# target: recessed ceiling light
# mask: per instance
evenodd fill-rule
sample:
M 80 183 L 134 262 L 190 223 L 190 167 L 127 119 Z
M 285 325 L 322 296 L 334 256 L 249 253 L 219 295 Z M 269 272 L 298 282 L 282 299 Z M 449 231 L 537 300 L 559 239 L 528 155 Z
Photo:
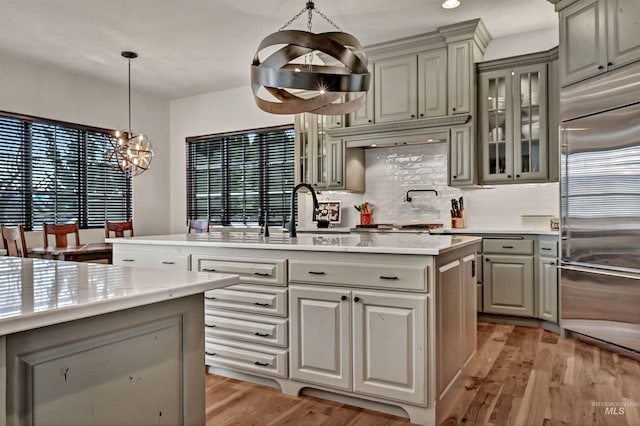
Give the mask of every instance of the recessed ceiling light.
M 442 7 L 446 9 L 452 9 L 457 7 L 461 5 L 460 4 L 459 0 L 446 0 L 442 3 Z

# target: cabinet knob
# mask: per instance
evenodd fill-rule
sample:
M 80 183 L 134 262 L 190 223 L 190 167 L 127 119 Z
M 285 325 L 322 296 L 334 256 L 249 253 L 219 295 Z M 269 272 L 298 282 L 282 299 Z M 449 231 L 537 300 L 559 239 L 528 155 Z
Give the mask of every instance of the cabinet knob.
M 607 66 L 611 67 L 609 66 L 613 66 L 613 63 L 612 62 L 608 62 L 607 65 Z
M 507 175 L 507 178 L 511 178 L 512 176 L 511 175 Z
M 336 181 L 337 184 L 341 184 L 341 181 Z
M 420 117 L 424 117 L 424 114 L 422 113 L 421 112 Z
M 336 122 L 336 123 L 338 126 L 342 124 L 340 122 Z
M 485 259 L 486 262 L 490 262 L 490 259 L 488 258 Z
M 598 66 L 599 71 L 600 70 L 603 70 L 605 68 L 603 67 L 605 66 L 602 65 Z
M 453 179 L 457 179 L 457 175 L 456 177 L 454 174 Z
M 455 113 L 456 109 L 457 108 L 452 108 L 452 112 L 453 110 Z
M 347 296 L 346 295 L 342 295 L 341 298 L 342 302 L 343 301 L 347 300 Z
M 411 118 L 415 118 L 415 115 L 413 114 L 412 113 Z
M 370 123 L 372 123 L 372 120 L 370 119 L 367 121 Z
M 555 265 L 555 262 L 550 262 L 550 265 L 553 266 Z
M 356 297 L 353 298 L 354 302 L 359 302 L 360 300 L 360 298 L 356 296 Z
M 520 178 L 520 175 L 518 174 L 517 173 L 516 178 Z

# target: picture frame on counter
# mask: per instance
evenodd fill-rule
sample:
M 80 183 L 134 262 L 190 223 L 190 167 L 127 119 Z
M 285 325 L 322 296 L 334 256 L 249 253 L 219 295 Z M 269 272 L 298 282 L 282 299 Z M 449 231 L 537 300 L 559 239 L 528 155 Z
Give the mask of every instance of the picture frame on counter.
M 340 223 L 341 213 L 341 201 L 319 201 L 319 209 L 314 209 L 313 214 L 312 220 L 315 222 L 322 221 L 328 221 L 331 223 Z

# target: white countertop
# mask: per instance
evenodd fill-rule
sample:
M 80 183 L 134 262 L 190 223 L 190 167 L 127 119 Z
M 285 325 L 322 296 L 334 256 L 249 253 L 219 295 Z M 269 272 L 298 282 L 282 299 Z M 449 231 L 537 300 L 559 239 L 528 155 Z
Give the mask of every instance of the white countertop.
M 430 231 L 433 234 L 437 234 L 441 233 L 450 234 L 483 234 L 522 235 L 552 235 L 559 236 L 559 230 L 541 229 L 530 228 L 512 229 L 480 228 L 468 227 L 470 228 L 435 229 Z
M 481 241 L 479 237 L 460 235 L 397 234 L 298 234 L 297 238 L 290 238 L 285 234 L 273 234 L 269 237 L 264 237 L 254 232 L 232 232 L 226 231 L 195 234 L 177 234 L 137 237 L 120 239 L 112 238 L 105 241 L 110 243 L 132 245 L 160 245 L 244 248 L 261 249 L 311 251 L 346 252 L 401 254 L 430 255 L 438 255 L 444 252 Z
M 209 290 L 238 283 L 239 279 L 237 275 L 137 268 L 122 267 L 110 265 L 11 257 L 1 257 L 0 265 L 0 336 L 55 324 L 196 294 Z

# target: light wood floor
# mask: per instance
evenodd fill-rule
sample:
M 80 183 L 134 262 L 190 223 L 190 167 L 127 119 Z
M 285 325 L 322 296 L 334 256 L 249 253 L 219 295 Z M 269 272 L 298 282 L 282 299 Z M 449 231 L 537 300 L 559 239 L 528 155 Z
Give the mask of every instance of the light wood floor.
M 608 425 L 640 426 L 640 363 L 585 343 L 537 328 L 480 322 L 478 326 L 478 371 L 468 382 L 460 403 L 444 425 L 549 425 Z M 207 426 L 244 425 L 363 425 L 409 425 L 408 419 L 305 396 L 297 397 L 286 396 L 275 389 L 208 374 L 206 380 Z M 623 414 L 607 414 L 604 407 L 594 406 L 598 402 L 628 403 Z

